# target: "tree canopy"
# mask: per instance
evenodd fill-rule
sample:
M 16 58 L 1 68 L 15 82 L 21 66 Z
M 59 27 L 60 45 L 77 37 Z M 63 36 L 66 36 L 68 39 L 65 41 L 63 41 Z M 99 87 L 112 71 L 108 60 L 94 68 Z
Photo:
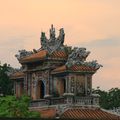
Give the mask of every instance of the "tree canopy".
M 0 63 L 0 94 L 7 95 L 11 95 L 12 93 L 13 87 L 13 83 L 9 78 L 8 74 L 10 69 L 10 65 L 5 63 L 6 64 L 1 65 Z
M 40 117 L 40 113 L 36 112 L 33 112 L 29 111 L 29 104 L 30 98 L 27 96 L 24 95 L 22 96 L 18 99 L 14 96 L 9 96 L 1 97 L 0 100 L 0 117 L 17 117 L 24 118 L 28 118 L 35 117 L 33 118 Z
M 103 108 L 107 109 L 111 109 L 115 108 L 120 107 L 120 89 L 118 88 L 113 88 L 108 91 L 100 90 L 100 88 L 95 89 L 97 90 L 93 90 L 93 93 L 96 93 L 100 95 L 100 106 Z

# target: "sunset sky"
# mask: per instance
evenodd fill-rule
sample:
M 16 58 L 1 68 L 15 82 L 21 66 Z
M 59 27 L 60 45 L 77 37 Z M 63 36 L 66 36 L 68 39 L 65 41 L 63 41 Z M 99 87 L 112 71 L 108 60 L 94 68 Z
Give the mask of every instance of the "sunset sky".
M 14 56 L 20 49 L 32 50 L 33 48 L 40 49 L 40 35 L 41 31 L 45 31 L 48 36 L 51 23 L 55 25 L 57 32 L 62 26 L 65 31 L 65 44 L 72 46 L 86 47 L 88 51 L 92 51 L 88 58 L 88 61 L 96 59 L 99 63 L 104 66 L 99 70 L 97 72 L 93 77 L 93 86 L 94 88 L 98 86 L 102 89 L 107 90 L 113 87 L 120 87 L 120 0 L 0 0 L 0 59 L 1 63 L 8 63 L 14 67 L 21 67 L 17 60 Z

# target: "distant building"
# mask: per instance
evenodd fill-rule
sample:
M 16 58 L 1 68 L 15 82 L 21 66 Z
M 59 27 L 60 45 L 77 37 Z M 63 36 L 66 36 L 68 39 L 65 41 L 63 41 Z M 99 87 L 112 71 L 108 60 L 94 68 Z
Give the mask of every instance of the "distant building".
M 55 117 L 70 118 L 74 118 L 74 114 L 80 118 L 81 114 L 84 112 L 83 118 L 90 118 L 91 114 L 91 118 L 103 115 L 104 117 L 105 112 L 100 109 L 99 106 L 99 95 L 93 94 L 92 93 L 92 75 L 96 73 L 96 71 L 102 66 L 96 62 L 98 61 L 95 61 L 87 62 L 86 59 L 90 52 L 85 50 L 87 49 L 85 48 L 81 48 L 75 47 L 73 48 L 64 44 L 65 33 L 63 28 L 60 29 L 58 37 L 56 37 L 55 30 L 55 29 L 52 24 L 50 31 L 50 38 L 48 39 L 43 31 L 41 34 L 40 42 L 41 44 L 41 48 L 37 50 L 33 48 L 33 51 L 20 50 L 18 55 L 16 55 L 17 58 L 19 62 L 22 66 L 22 69 L 18 72 L 15 73 L 11 75 L 11 79 L 15 80 L 14 81 L 14 94 L 18 97 L 19 97 L 24 93 L 31 97 L 30 110 L 37 110 L 41 112 L 42 117 Z M 109 117 L 113 120 L 114 116 L 117 117 L 114 115 L 109 115 L 109 113 L 107 113 L 108 117 Z M 97 115 L 92 115 L 95 114 Z

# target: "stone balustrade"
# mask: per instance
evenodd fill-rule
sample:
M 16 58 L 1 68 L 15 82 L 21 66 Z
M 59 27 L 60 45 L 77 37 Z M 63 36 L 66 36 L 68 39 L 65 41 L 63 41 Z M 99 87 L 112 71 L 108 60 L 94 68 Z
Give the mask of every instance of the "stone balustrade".
M 48 106 L 50 104 L 50 100 L 46 99 L 39 99 L 37 100 L 31 101 L 30 103 L 30 107 L 37 107 Z
M 91 97 L 62 97 L 56 98 L 58 97 L 55 98 L 43 99 L 31 101 L 30 106 L 31 107 L 40 107 L 54 105 L 67 104 L 73 106 L 71 105 L 81 106 L 90 105 L 99 106 L 99 98 L 90 96 Z

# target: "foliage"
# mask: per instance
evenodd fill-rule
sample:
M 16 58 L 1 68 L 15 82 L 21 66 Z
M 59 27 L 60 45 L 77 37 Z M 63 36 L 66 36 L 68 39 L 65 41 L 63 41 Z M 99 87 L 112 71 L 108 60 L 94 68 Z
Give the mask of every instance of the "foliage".
M 115 106 L 115 108 L 120 107 L 120 89 L 118 88 L 113 88 L 108 91 L 109 92 L 101 90 L 98 88 L 95 90 L 93 90 L 93 93 L 96 93 L 100 95 L 100 105 L 102 108 L 109 109 L 113 109 Z
M 2 97 L 0 99 L 0 117 L 21 117 L 19 118 L 30 117 L 28 118 L 35 117 L 33 118 L 37 117 L 40 117 L 40 113 L 36 112 L 33 112 L 29 111 L 28 106 L 29 108 L 29 104 L 30 98 L 24 95 L 25 96 L 23 96 L 18 99 L 14 96 L 10 96 Z
M 12 93 L 13 83 L 9 78 L 8 74 L 7 73 L 9 72 L 10 66 L 11 65 L 9 65 L 5 63 L 6 64 L 1 65 L 0 63 L 0 95 L 1 93 L 5 96 L 6 95 L 11 95 Z

